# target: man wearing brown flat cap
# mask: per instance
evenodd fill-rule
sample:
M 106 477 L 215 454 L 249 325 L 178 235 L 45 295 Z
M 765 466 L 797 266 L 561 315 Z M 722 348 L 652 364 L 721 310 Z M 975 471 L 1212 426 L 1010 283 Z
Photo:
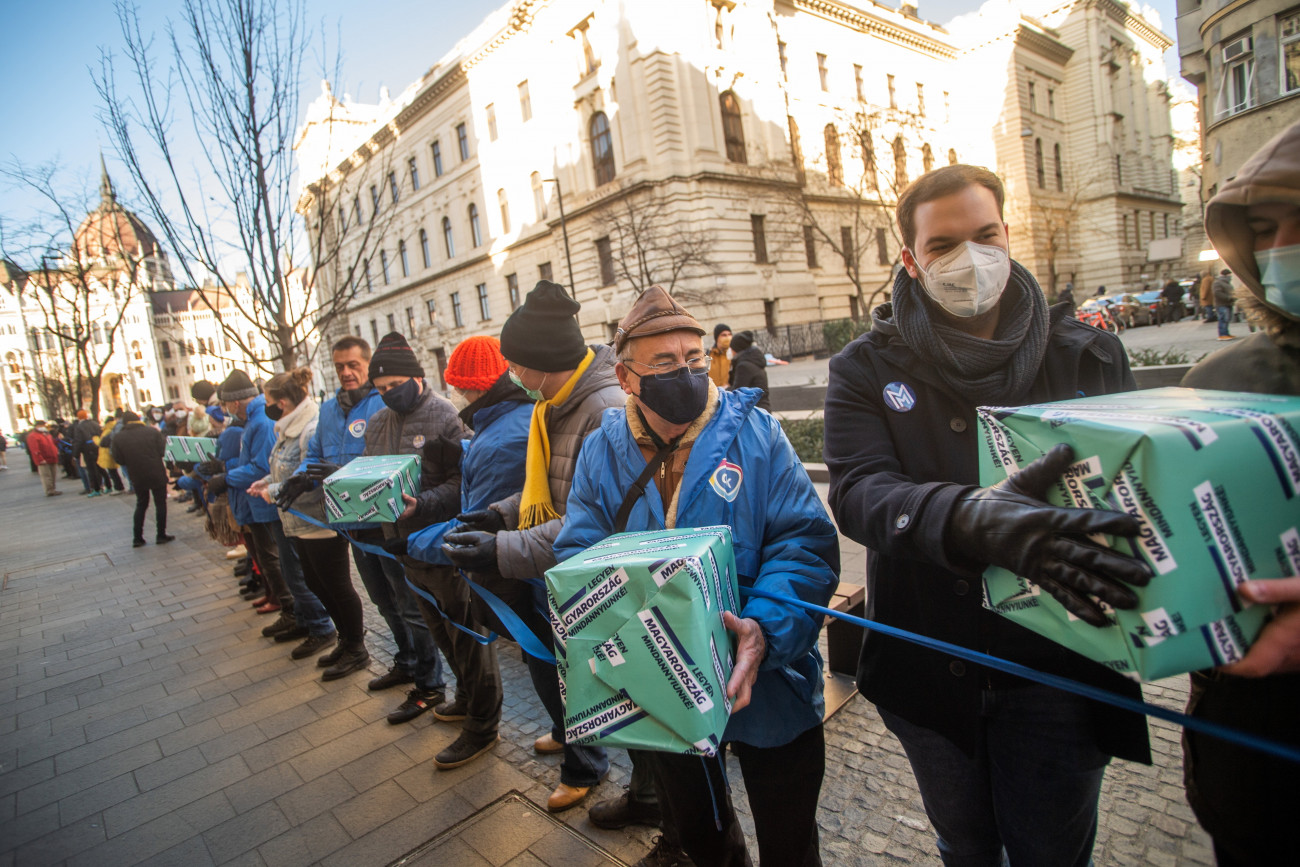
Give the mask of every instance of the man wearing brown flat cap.
M 585 440 L 573 478 L 564 526 L 553 546 L 558 561 L 575 555 L 620 529 L 632 532 L 725 524 L 732 527 L 739 584 L 825 606 L 839 580 L 838 536 L 799 460 L 775 419 L 755 406 L 761 394 L 752 388 L 721 392 L 710 380 L 700 324 L 661 287 L 653 286 L 640 297 L 619 326 L 614 345 L 619 359 L 615 371 L 627 399 L 622 411 L 605 413 L 600 428 Z M 807 867 L 820 864 L 815 814 L 824 768 L 822 662 L 816 646 L 821 619 L 792 604 L 745 596 L 740 612 L 723 614 L 727 629 L 736 635 L 735 664 L 725 690 L 733 708 L 722 739 L 739 760 L 753 814 L 760 863 Z M 636 750 L 634 781 L 626 798 L 593 808 L 593 819 L 647 821 L 646 805 L 637 803 L 638 779 L 651 775 L 665 834 L 643 863 L 666 863 L 672 856 L 659 850 L 679 845 L 697 865 L 749 865 L 745 838 L 732 806 L 723 759 Z M 649 466 L 657 465 L 640 496 L 628 494 Z M 632 504 L 624 528 L 615 524 L 626 499 Z

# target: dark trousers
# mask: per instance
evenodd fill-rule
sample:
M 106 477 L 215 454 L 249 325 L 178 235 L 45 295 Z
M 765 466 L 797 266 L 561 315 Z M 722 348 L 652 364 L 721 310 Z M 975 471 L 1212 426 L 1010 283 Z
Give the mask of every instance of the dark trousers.
M 307 587 L 320 601 L 333 621 L 341 641 L 360 644 L 364 639 L 363 611 L 361 602 L 352 584 L 348 558 L 349 544 L 341 535 L 323 539 L 290 537 L 303 571 Z
M 282 610 L 292 613 L 293 609 L 293 599 L 281 571 L 280 557 L 276 541 L 269 522 L 247 524 L 244 536 L 246 545 L 267 585 L 269 595 L 280 603 Z
M 156 534 L 160 537 L 166 534 L 167 513 L 166 498 L 167 484 L 165 478 L 154 478 L 150 479 L 138 479 L 135 486 L 136 504 L 133 521 L 133 539 L 142 540 L 145 517 L 151 494 L 154 502 L 156 527 Z
M 825 766 L 824 730 L 819 724 L 787 744 L 766 749 L 736 742 L 728 745 L 739 761 L 755 825 L 760 865 L 821 866 L 816 812 Z M 639 752 L 638 764 L 650 760 L 665 827 L 698 866 L 729 867 L 752 864 L 732 802 L 722 753 L 713 758 L 658 752 Z
M 105 483 L 105 489 L 107 490 L 110 481 L 113 489 L 119 492 L 124 490 L 123 482 L 117 468 L 112 468 L 106 469 L 101 468 L 101 471 L 107 476 L 108 482 Z
M 412 674 L 416 686 L 426 693 L 444 690 L 445 682 L 438 650 L 414 601 L 414 594 L 405 586 L 405 574 L 401 564 L 387 557 L 382 557 L 353 546 L 353 558 L 367 594 L 387 624 L 398 650 L 393 657 L 394 667 Z M 353 534 L 361 542 L 377 544 L 383 533 L 363 530 Z
M 495 643 L 484 645 L 457 627 L 458 623 L 482 634 L 485 630 L 471 615 L 470 588 L 452 567 L 424 565 L 407 558 L 403 566 L 408 580 L 437 599 L 437 609 L 420 595 L 415 594 L 416 602 L 432 637 L 456 677 L 456 700 L 465 703 L 467 716 L 462 729 L 486 739 L 496 735 L 500 722 L 503 693 Z

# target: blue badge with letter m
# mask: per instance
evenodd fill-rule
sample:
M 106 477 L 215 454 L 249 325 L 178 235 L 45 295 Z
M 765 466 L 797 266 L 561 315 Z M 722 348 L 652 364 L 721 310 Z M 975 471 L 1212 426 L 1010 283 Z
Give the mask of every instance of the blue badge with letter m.
M 885 386 L 883 390 L 884 399 L 889 408 L 897 412 L 904 413 L 913 409 L 916 403 L 915 394 L 907 384 L 902 382 L 892 382 Z

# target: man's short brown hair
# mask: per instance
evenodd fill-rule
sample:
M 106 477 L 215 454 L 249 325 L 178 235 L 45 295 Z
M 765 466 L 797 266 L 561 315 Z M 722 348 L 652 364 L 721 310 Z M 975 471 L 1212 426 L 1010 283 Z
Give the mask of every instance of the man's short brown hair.
M 331 348 L 331 354 L 339 352 L 343 352 L 353 348 L 360 349 L 364 359 L 368 361 L 371 357 L 371 348 L 367 341 L 357 336 L 348 335 L 341 338 L 334 343 Z
M 915 213 L 918 205 L 959 192 L 969 186 L 978 185 L 985 187 L 993 193 L 1000 217 L 1002 216 L 1005 196 L 1003 184 L 997 175 L 983 167 L 963 164 L 955 164 L 930 171 L 915 180 L 900 195 L 896 209 L 897 219 L 904 245 L 912 250 L 916 238 Z

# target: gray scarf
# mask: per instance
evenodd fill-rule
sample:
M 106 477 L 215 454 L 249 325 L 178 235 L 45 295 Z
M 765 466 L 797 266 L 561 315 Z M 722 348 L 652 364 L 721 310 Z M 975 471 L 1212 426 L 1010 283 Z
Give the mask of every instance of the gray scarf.
M 1038 373 L 1045 353 L 1049 331 L 1049 317 L 1045 296 L 1033 276 L 1013 259 L 1009 280 L 999 303 L 1000 311 L 998 324 L 993 339 L 977 338 L 944 323 L 925 294 L 924 288 L 902 268 L 893 285 L 893 321 L 907 345 L 923 359 L 933 364 L 948 385 L 977 404 L 1011 406 L 1022 402 Z

